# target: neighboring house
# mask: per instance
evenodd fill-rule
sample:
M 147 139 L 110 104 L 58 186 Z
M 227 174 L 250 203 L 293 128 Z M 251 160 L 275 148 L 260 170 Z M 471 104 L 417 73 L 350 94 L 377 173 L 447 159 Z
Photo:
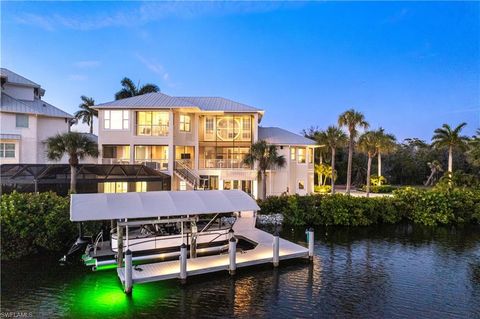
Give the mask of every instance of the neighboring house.
M 44 141 L 47 138 L 58 133 L 69 132 L 70 122 L 73 117 L 69 114 L 48 103 L 42 99 L 45 92 L 40 85 L 25 78 L 5 68 L 1 68 L 1 95 L 0 118 L 0 163 L 5 164 L 25 163 L 34 164 L 41 164 L 50 162 L 46 159 Z
M 220 97 L 174 97 L 159 93 L 150 93 L 144 95 L 113 101 L 95 106 L 99 111 L 99 126 L 98 141 L 101 153 L 99 162 L 104 164 L 119 163 L 141 163 L 171 175 L 172 190 L 203 189 L 240 189 L 257 197 L 259 187 L 255 168 L 244 164 L 243 160 L 251 145 L 262 138 L 278 146 L 279 152 L 287 156 L 287 167 L 269 173 L 271 186 L 267 190 L 267 195 L 276 195 L 286 192 L 304 194 L 313 191 L 313 156 L 314 142 L 287 131 L 274 128 L 262 128 L 258 126 L 264 114 L 263 110 Z M 295 160 L 290 159 L 290 152 L 295 152 Z

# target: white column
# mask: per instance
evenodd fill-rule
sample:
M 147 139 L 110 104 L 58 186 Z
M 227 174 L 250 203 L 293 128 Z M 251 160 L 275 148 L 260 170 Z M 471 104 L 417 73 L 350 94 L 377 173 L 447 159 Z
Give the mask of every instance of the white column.
M 133 286 L 132 271 L 133 273 L 132 264 L 132 252 L 129 250 L 127 250 L 125 256 L 125 266 L 124 270 L 125 278 L 125 282 L 124 286 L 126 295 L 127 294 L 131 294 L 132 292 Z
M 182 284 L 186 283 L 187 275 L 187 246 L 183 243 L 180 247 L 180 258 L 179 256 L 180 262 L 180 278 Z
M 234 275 L 236 271 L 236 240 L 234 236 L 231 237 L 229 241 L 229 271 L 230 275 Z
M 274 267 L 278 267 L 279 263 L 279 236 L 278 231 L 275 231 L 273 238 L 273 260 L 272 258 L 273 265 Z

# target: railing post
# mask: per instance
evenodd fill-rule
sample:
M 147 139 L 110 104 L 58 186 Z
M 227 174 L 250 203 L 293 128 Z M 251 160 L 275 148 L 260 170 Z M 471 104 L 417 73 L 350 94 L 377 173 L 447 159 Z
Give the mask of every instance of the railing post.
M 128 248 L 125 255 L 125 285 L 124 283 L 125 289 L 125 293 L 129 295 L 132 293 L 133 286 L 132 273 L 133 269 L 132 268 L 132 253 Z
M 272 258 L 273 265 L 274 267 L 278 267 L 279 263 L 279 235 L 278 230 L 276 230 L 273 236 L 273 260 Z
M 184 284 L 186 283 L 187 275 L 187 247 L 184 242 L 180 247 L 180 258 L 179 256 L 180 262 L 180 279 L 182 284 Z
M 123 228 L 118 222 L 117 225 L 117 267 L 120 268 L 122 267 L 123 263 Z
M 234 232 L 233 228 L 229 228 L 231 229 L 228 231 L 228 240 L 229 240 L 234 237 Z
M 313 260 L 314 252 L 314 232 L 313 228 L 310 227 L 307 232 L 308 246 L 308 251 L 309 259 L 312 260 Z
M 232 236 L 229 240 L 229 274 L 231 275 L 235 275 L 236 269 L 236 240 L 234 236 Z

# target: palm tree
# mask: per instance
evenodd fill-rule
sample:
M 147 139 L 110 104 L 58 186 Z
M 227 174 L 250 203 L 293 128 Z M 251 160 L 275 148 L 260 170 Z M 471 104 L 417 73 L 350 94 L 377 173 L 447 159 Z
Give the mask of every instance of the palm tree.
M 95 104 L 95 102 L 93 98 L 82 95 L 81 98 L 82 102 L 79 106 L 80 110 L 75 113 L 74 115 L 76 119 L 81 120 L 82 120 L 82 123 L 85 123 L 90 126 L 90 133 L 93 134 L 93 125 L 94 117 L 98 117 L 98 111 L 92 108 Z
M 453 172 L 453 150 L 456 148 L 462 150 L 466 150 L 467 148 L 468 137 L 460 135 L 461 130 L 468 124 L 464 122 L 459 125 L 453 129 L 447 124 L 443 124 L 441 128 L 436 129 L 432 138 L 432 146 L 438 149 L 448 148 L 448 170 L 447 172 L 450 176 Z
M 262 199 L 266 199 L 266 171 L 278 167 L 284 167 L 286 164 L 286 158 L 282 155 L 278 155 L 276 147 L 273 145 L 268 145 L 266 141 L 261 140 L 251 145 L 249 153 L 244 157 L 244 163 L 248 165 L 253 165 L 257 163 L 258 174 L 262 182 Z
M 76 180 L 77 174 L 76 169 L 80 160 L 88 156 L 96 158 L 99 154 L 97 143 L 87 136 L 77 132 L 67 132 L 69 133 L 59 134 L 48 138 L 44 141 L 47 149 L 46 153 L 49 160 L 60 161 L 65 154 L 69 157 L 68 161 L 70 165 L 71 176 L 70 185 L 70 192 L 73 193 L 76 191 Z
M 351 183 L 352 167 L 352 160 L 353 156 L 354 146 L 355 139 L 358 134 L 357 127 L 368 129 L 369 123 L 365 119 L 364 115 L 360 112 L 355 111 L 354 109 L 350 109 L 341 114 L 338 119 L 338 124 L 341 128 L 343 126 L 347 128 L 349 132 L 349 150 L 348 155 L 347 174 L 347 178 L 346 193 L 350 194 Z
M 331 184 L 331 190 L 332 194 L 335 194 L 335 178 L 334 178 L 336 170 L 335 169 L 335 163 L 336 149 L 344 146 L 347 142 L 347 135 L 339 128 L 335 126 L 329 126 L 322 134 L 321 140 L 331 149 L 331 165 L 332 169 Z
M 359 139 L 358 144 L 359 148 L 363 153 L 367 154 L 368 159 L 367 166 L 366 197 L 369 197 L 370 191 L 370 187 L 371 165 L 373 157 L 377 155 L 378 148 L 379 144 L 379 137 L 378 132 L 370 131 L 364 133 Z
M 378 155 L 377 154 L 378 160 L 378 177 L 383 176 L 382 173 L 382 154 L 388 154 L 394 151 L 396 146 L 396 139 L 394 135 L 392 134 L 385 133 L 384 129 L 380 128 L 376 133 L 377 134 L 378 142 L 378 147 L 377 151 Z M 381 179 L 379 179 L 379 182 L 381 186 Z
M 427 164 L 431 171 L 431 172 L 427 180 L 424 184 L 426 186 L 432 186 L 436 179 L 436 176 L 438 173 L 443 171 L 441 164 L 438 160 L 433 160 L 435 161 L 429 162 Z
M 467 153 L 467 158 L 469 162 L 476 166 L 480 166 L 480 129 L 477 129 L 476 134 L 472 138 L 469 143 L 469 149 Z
M 159 92 L 160 90 L 158 86 L 153 84 L 148 83 L 140 87 L 140 84 L 138 84 L 138 87 L 134 84 L 132 80 L 126 77 L 121 80 L 121 84 L 123 88 L 115 94 L 115 99 L 117 100 L 135 96 L 142 95 L 148 93 L 152 93 Z

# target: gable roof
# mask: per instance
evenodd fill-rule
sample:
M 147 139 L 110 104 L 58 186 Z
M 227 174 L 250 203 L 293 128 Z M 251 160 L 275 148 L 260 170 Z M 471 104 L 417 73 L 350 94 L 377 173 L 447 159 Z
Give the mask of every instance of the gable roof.
M 175 97 L 167 95 L 163 93 L 158 92 L 156 93 L 151 93 L 113 101 L 96 105 L 94 108 L 101 109 L 125 108 L 132 109 L 130 108 L 146 109 L 150 108 L 154 109 L 165 108 L 197 108 L 203 111 L 245 112 L 264 112 L 261 110 L 251 106 L 220 97 Z
M 43 100 L 39 99 L 34 99 L 33 101 L 23 100 L 18 100 L 3 92 L 2 92 L 1 96 L 0 111 L 4 112 L 19 113 L 33 114 L 46 116 L 51 117 L 69 118 L 73 118 L 73 116 L 48 103 Z
M 7 78 L 7 83 L 11 83 L 23 85 L 23 86 L 27 86 L 36 88 L 40 88 L 40 85 L 6 68 L 0 68 L 0 73 L 1 77 L 3 77 Z
M 258 140 L 265 140 L 268 144 L 285 145 L 302 145 L 314 146 L 318 144 L 315 141 L 304 137 L 298 134 L 293 133 L 289 131 L 276 127 L 258 127 Z

